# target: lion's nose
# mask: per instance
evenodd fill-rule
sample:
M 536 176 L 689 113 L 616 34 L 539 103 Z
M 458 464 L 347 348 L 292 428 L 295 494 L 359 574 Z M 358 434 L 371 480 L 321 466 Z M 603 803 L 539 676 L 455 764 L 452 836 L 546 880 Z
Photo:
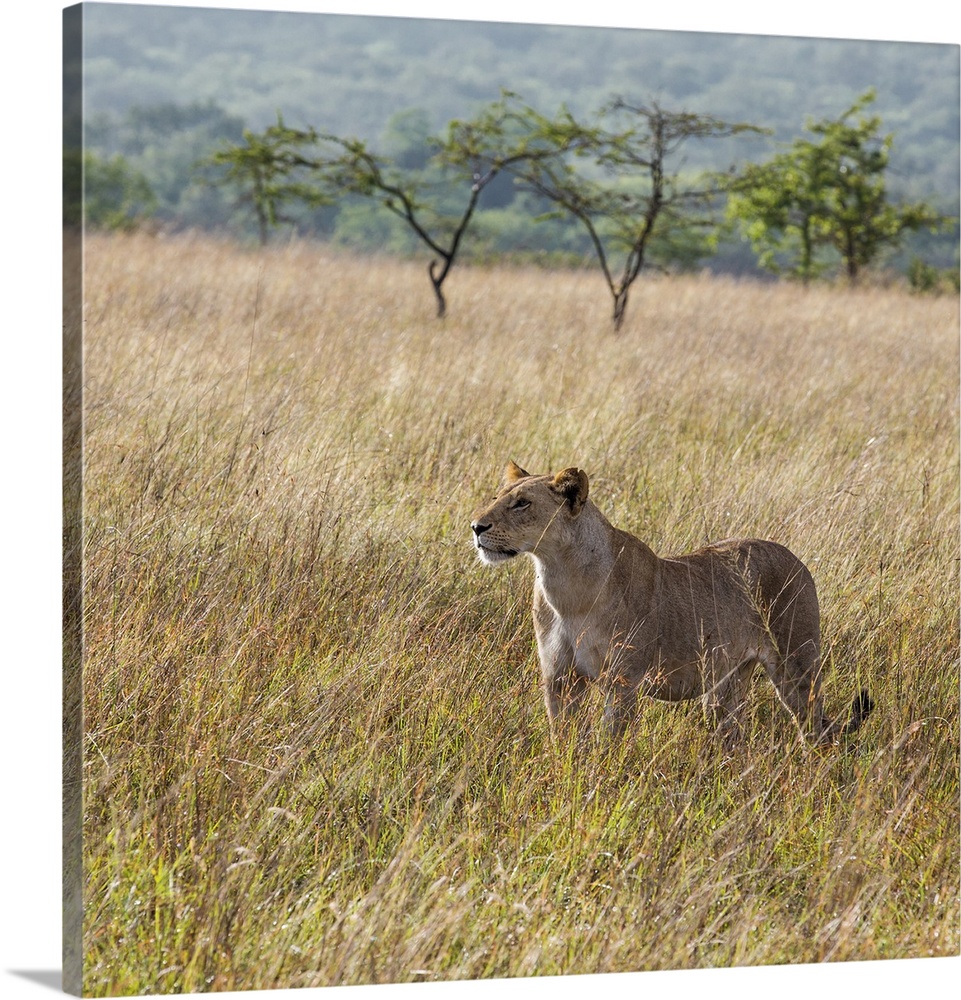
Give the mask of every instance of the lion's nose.
M 492 527 L 492 524 L 485 524 L 474 520 L 471 525 L 472 530 L 477 538 Z

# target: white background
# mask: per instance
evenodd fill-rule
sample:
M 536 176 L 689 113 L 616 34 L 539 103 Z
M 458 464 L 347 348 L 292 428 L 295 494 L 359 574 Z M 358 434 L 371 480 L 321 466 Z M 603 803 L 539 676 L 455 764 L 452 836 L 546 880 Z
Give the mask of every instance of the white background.
M 14 302 L 0 313 L 3 358 L 0 362 L 0 490 L 2 649 L 2 850 L 0 854 L 0 995 L 13 998 L 50 996 L 60 968 L 60 540 L 60 105 L 62 4 L 44 0 L 24 0 L 6 7 L 0 71 L 3 75 L 0 171 L 0 240 L 4 297 Z M 496 0 L 452 7 L 436 2 L 246 2 L 195 3 L 199 6 L 432 17 L 934 42 L 959 43 L 959 15 L 952 0 L 921 0 L 896 5 L 810 0 L 797 4 L 736 0 L 656 5 L 599 0 L 586 4 L 540 0 Z M 412 1000 L 576 996 L 602 991 L 619 996 L 712 993 L 720 997 L 818 996 L 827 990 L 865 997 L 901 997 L 958 988 L 961 962 L 953 959 L 683 973 L 659 973 L 404 987 L 355 987 L 335 992 L 357 1000 L 408 997 Z M 300 990 L 270 994 L 292 1000 L 320 993 Z

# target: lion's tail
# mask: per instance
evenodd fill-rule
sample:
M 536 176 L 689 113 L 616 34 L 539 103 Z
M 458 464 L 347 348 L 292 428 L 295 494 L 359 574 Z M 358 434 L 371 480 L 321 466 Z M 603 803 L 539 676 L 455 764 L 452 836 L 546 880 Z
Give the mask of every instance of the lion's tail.
M 843 725 L 837 722 L 828 727 L 821 738 L 829 740 L 840 737 L 847 737 L 856 732 L 867 719 L 873 711 L 875 706 L 873 700 L 866 689 L 862 689 L 855 697 L 852 703 L 848 720 Z
M 875 706 L 873 700 L 866 689 L 862 689 L 856 696 L 852 703 L 848 720 L 844 723 L 834 722 L 826 726 L 821 733 L 818 742 L 823 743 L 832 742 L 837 739 L 849 736 L 856 732 L 871 714 Z
M 849 718 L 841 730 L 840 735 L 845 736 L 852 734 L 863 724 L 873 711 L 875 706 L 873 700 L 866 689 L 862 689 L 853 700 Z

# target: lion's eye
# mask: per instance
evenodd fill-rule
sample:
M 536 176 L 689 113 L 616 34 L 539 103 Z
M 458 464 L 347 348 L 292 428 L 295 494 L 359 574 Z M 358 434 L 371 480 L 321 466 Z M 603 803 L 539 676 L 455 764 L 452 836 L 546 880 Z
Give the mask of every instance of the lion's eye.
M 529 500 L 523 499 L 519 499 L 513 504 L 511 509 L 516 510 L 523 510 L 527 508 L 531 505 Z

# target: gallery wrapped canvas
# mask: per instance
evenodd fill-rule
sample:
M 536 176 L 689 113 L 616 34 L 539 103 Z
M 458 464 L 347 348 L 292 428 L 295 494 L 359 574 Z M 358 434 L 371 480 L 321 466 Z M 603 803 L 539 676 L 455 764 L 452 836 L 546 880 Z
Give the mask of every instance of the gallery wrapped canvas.
M 87 2 L 64 10 L 63 781 L 64 989 L 95 996 L 498 980 L 932 958 L 958 955 L 958 46 L 945 44 Z

